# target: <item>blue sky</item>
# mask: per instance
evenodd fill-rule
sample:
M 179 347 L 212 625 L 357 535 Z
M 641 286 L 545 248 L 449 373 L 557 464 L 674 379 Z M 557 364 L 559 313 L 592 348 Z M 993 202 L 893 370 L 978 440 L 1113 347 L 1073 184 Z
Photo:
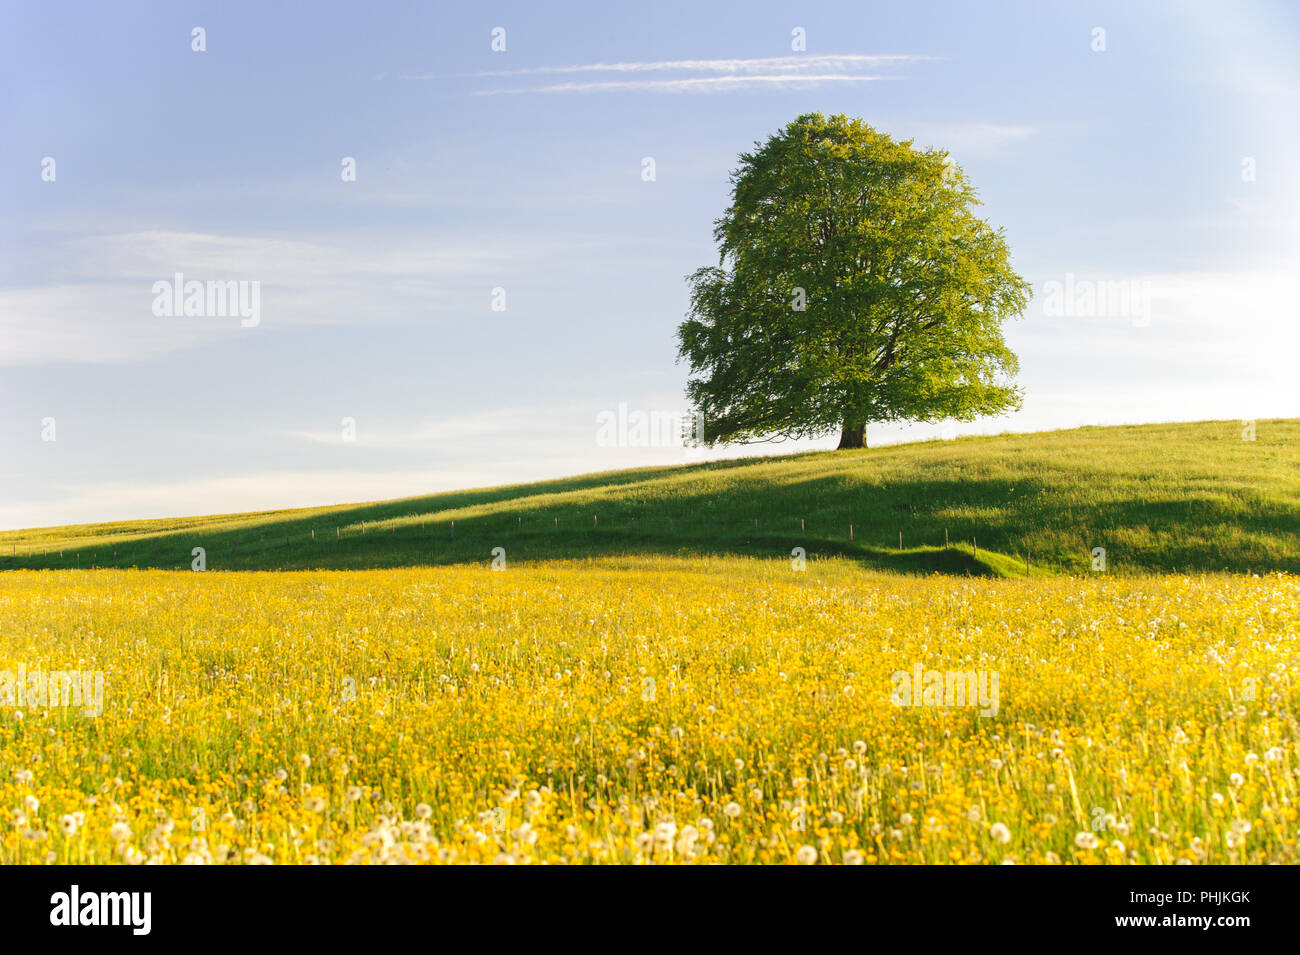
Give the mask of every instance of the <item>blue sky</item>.
M 686 367 L 675 362 L 674 331 L 687 306 L 686 274 L 716 260 L 710 225 L 725 206 L 736 155 L 805 111 L 846 112 L 898 136 L 949 149 L 980 190 L 987 219 L 1005 228 L 1017 268 L 1039 293 L 1007 338 L 1022 360 L 1023 412 L 970 425 L 873 425 L 868 443 L 1083 424 L 1300 415 L 1297 254 L 1300 250 L 1300 13 L 1294 5 L 734 3 L 378 4 L 5 4 L 0 25 L 0 528 L 358 501 L 630 466 L 833 445 L 835 440 L 701 452 L 597 441 L 602 411 L 682 411 Z M 189 280 L 260 282 L 260 319 L 155 316 L 153 284 L 180 272 Z M 1139 307 L 1053 310 L 1044 300 L 1052 286 L 1130 288 Z M 356 159 L 356 181 L 342 181 L 343 157 Z M 206 50 L 192 50 L 192 28 L 203 27 Z M 505 29 L 505 51 L 492 50 L 493 28 Z M 493 289 L 505 289 L 505 311 L 493 311 Z M 791 49 L 794 28 L 804 29 L 806 50 Z

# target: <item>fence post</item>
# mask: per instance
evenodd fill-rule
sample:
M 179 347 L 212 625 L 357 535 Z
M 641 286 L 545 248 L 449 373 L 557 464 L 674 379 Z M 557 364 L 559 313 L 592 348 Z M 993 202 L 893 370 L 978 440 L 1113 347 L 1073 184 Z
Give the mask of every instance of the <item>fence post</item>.
M 450 537 L 454 539 L 455 524 L 454 520 L 450 522 Z
M 973 545 L 973 556 L 977 557 L 978 553 L 977 542 L 976 536 L 975 538 L 974 534 L 972 539 Z
M 675 533 L 674 528 L 674 519 L 670 517 L 670 535 Z
M 902 532 L 900 530 L 899 535 L 899 550 L 901 551 L 903 548 Z
M 949 550 L 949 539 L 948 528 L 945 527 L 945 550 Z
M 850 541 L 852 542 L 854 538 L 854 534 L 853 525 L 851 524 L 849 525 L 850 537 Z

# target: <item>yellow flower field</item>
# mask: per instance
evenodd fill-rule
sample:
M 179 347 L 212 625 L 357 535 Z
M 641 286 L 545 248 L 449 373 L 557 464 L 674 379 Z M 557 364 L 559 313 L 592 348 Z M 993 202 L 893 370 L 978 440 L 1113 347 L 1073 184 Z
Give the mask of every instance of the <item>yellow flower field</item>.
M 1143 863 L 1297 862 L 1300 581 L 1285 575 L 1003 580 L 896 576 L 820 561 L 797 573 L 786 560 L 631 558 L 584 563 L 288 573 L 86 571 L 12 572 L 0 577 L 0 712 L 0 862 L 433 863 Z M 898 705 L 898 673 L 996 673 L 997 705 Z M 76 708 L 50 688 L 38 705 L 19 705 L 17 674 L 102 671 L 102 714 L 84 697 Z

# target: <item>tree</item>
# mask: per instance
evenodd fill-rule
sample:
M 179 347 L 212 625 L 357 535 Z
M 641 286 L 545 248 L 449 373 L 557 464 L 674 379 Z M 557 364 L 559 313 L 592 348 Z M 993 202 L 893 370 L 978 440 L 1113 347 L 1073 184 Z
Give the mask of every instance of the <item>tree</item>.
M 1030 288 L 1011 268 L 1003 234 L 972 214 L 980 203 L 966 175 L 940 150 L 915 150 L 910 140 L 896 141 L 856 118 L 804 114 L 744 155 L 732 177 L 732 204 L 714 224 L 720 264 L 691 274 L 690 311 L 678 330 L 679 357 L 690 361 L 687 394 L 703 422 L 705 443 L 820 436 L 841 429 L 840 448 L 864 448 L 866 424 L 889 421 L 970 420 L 1019 408 L 1021 393 L 1012 383 L 1019 364 L 1002 337 L 1001 322 L 1024 311 Z

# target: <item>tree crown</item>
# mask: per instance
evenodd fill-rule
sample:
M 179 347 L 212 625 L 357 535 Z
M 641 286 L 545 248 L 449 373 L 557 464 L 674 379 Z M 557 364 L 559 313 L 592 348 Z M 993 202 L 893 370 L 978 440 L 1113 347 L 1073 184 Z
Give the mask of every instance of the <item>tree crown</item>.
M 714 225 L 720 263 L 690 275 L 691 307 L 678 332 L 679 355 L 691 364 L 688 395 L 704 419 L 707 442 L 813 436 L 890 420 L 965 420 L 1018 408 L 1021 393 L 1011 384 L 1018 362 L 1002 338 L 1001 323 L 1024 310 L 1030 288 L 1011 268 L 1005 238 L 971 211 L 980 203 L 966 175 L 940 150 L 918 150 L 853 118 L 804 114 L 746 154 L 731 177 L 733 201 Z

